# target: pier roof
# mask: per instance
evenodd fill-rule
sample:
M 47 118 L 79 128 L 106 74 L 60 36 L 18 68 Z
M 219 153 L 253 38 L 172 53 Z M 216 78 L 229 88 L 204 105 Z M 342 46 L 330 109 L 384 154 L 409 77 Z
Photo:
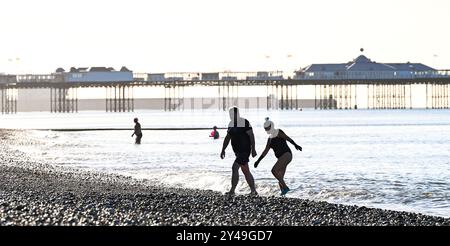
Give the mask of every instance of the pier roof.
M 435 69 L 420 63 L 409 63 L 411 62 L 403 63 L 378 63 L 369 59 L 365 55 L 360 55 L 352 61 L 347 63 L 333 64 L 313 64 L 303 69 L 304 72 L 328 72 L 351 71 L 435 71 Z

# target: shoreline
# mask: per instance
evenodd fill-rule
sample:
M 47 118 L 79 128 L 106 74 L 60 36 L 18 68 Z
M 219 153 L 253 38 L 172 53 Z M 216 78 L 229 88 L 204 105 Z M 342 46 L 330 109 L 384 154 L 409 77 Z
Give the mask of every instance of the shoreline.
M 222 193 L 205 190 L 177 189 L 153 186 L 145 182 L 123 176 L 86 172 L 63 171 L 55 169 L 46 169 L 0 165 L 0 225 L 148 225 L 229 226 L 233 225 L 242 226 L 315 226 L 319 225 L 362 226 L 390 226 L 395 225 L 422 226 L 450 225 L 450 219 L 413 213 L 319 202 L 294 198 L 237 196 L 228 199 Z
M 13 151 L 8 148 L 9 135 L 17 131 L 0 131 L 0 225 L 148 225 L 229 226 L 316 226 L 320 225 L 359 226 L 389 226 L 393 225 L 422 226 L 450 225 L 450 218 L 437 217 L 414 213 L 328 203 L 294 198 L 238 196 L 227 198 L 221 193 L 208 190 L 197 190 L 156 186 L 144 180 L 137 180 L 130 177 L 82 170 L 31 162 L 18 151 Z
M 135 129 L 133 128 L 49 128 L 47 129 L 19 129 L 21 130 L 42 131 L 68 132 L 94 131 L 132 131 Z M 187 131 L 208 130 L 212 130 L 212 127 L 184 127 L 186 128 L 179 127 L 175 128 L 171 127 L 165 128 L 150 128 L 146 127 L 148 128 L 143 128 L 140 130 L 145 131 L 143 130 L 155 131 Z M 3 128 L 0 128 L 0 131 L 4 130 L 9 131 L 14 131 L 18 129 Z M 225 130 L 229 128 L 221 127 L 217 127 L 217 129 L 221 130 Z

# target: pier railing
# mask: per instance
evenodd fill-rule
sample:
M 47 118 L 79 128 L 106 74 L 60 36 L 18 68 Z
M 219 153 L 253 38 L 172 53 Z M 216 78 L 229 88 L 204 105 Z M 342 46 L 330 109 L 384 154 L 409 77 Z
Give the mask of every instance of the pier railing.
M 119 82 L 117 81 L 91 81 L 69 82 L 64 80 L 64 75 L 60 73 L 44 74 L 0 75 L 0 86 L 4 86 L 12 84 L 20 84 L 33 87 L 51 86 L 56 83 L 64 83 L 86 87 L 99 85 L 102 86 L 106 83 L 115 84 L 139 84 L 154 85 L 176 83 L 190 85 L 196 84 L 203 85 L 215 85 L 229 82 L 232 83 L 238 82 L 247 85 L 263 85 L 264 83 L 305 84 L 311 85 L 321 83 L 329 84 L 356 83 L 366 83 L 391 82 L 393 83 L 416 82 L 422 83 L 428 81 L 445 81 L 450 80 L 450 70 L 438 70 L 429 72 L 401 73 L 397 74 L 390 72 L 369 72 L 365 73 L 357 72 L 341 74 L 317 73 L 298 73 L 291 76 L 287 76 L 281 71 L 247 72 L 235 72 L 231 71 L 207 73 L 195 72 L 144 73 L 133 73 L 133 80 Z

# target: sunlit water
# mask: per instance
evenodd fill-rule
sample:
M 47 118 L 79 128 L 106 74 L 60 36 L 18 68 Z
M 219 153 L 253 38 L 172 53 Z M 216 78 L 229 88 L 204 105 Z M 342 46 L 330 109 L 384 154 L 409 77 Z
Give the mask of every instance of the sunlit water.
M 287 196 L 340 203 L 407 211 L 450 217 L 450 110 L 334 111 L 277 111 L 254 110 L 241 112 L 254 126 L 258 154 L 263 151 L 267 137 L 262 127 L 264 117 L 268 116 L 304 149 L 302 153 L 295 150 L 293 160 L 287 169 L 286 180 L 292 191 Z M 219 157 L 224 130 L 220 130 L 221 140 L 211 140 L 208 130 L 156 131 L 144 130 L 143 145 L 133 145 L 132 131 L 59 132 L 36 130 L 31 130 L 21 137 L 39 141 L 43 144 L 29 146 L 19 145 L 13 146 L 25 152 L 37 161 L 86 169 L 122 174 L 150 180 L 156 184 L 178 187 L 209 189 L 224 192 L 230 187 L 231 166 L 234 159 L 231 146 L 227 149 L 227 156 L 223 161 Z M 228 113 L 216 111 L 177 112 L 143 111 L 141 112 L 116 114 L 97 112 L 87 112 L 74 114 L 25 113 L 14 115 L 1 115 L 0 128 L 22 128 L 35 129 L 64 128 L 133 128 L 132 118 L 139 117 L 143 127 L 198 127 L 227 126 Z M 259 193 L 263 195 L 279 195 L 278 185 L 270 171 L 276 159 L 271 151 L 257 169 L 253 168 L 254 159 L 250 162 Z M 238 193 L 248 193 L 249 189 L 241 173 Z

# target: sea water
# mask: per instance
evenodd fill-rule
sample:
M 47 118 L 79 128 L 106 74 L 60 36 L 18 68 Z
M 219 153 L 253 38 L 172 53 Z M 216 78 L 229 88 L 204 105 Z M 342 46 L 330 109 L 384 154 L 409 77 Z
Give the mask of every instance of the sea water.
M 293 160 L 288 166 L 285 178 L 291 192 L 286 196 L 339 203 L 415 212 L 446 217 L 450 217 L 450 110 L 322 110 L 284 111 L 242 110 L 241 115 L 250 121 L 254 129 L 258 154 L 263 151 L 268 137 L 262 126 L 265 117 L 269 117 L 282 130 L 304 148 L 301 152 L 290 146 L 293 153 Z M 212 190 L 224 192 L 230 188 L 231 171 L 234 155 L 230 145 L 227 150 L 225 159 L 220 159 L 220 153 L 226 130 L 219 130 L 221 137 L 217 141 L 209 137 L 210 130 L 143 130 L 142 145 L 135 145 L 132 136 L 133 118 L 138 116 L 143 128 L 159 128 L 226 127 L 229 121 L 228 113 L 216 110 L 167 112 L 159 111 L 141 111 L 130 113 L 83 112 L 72 114 L 26 113 L 0 116 L 0 128 L 28 129 L 20 137 L 39 143 L 31 145 L 14 145 L 13 147 L 25 152 L 27 156 L 39 162 L 131 176 L 137 179 L 145 179 L 159 185 Z M 276 160 L 271 150 L 257 169 L 253 168 L 254 158 L 249 161 L 260 196 L 278 196 L 280 192 L 277 182 L 270 172 Z M 118 128 L 131 130 L 59 132 L 44 129 L 63 129 Z M 244 178 L 242 173 L 236 193 L 245 194 L 250 192 Z

